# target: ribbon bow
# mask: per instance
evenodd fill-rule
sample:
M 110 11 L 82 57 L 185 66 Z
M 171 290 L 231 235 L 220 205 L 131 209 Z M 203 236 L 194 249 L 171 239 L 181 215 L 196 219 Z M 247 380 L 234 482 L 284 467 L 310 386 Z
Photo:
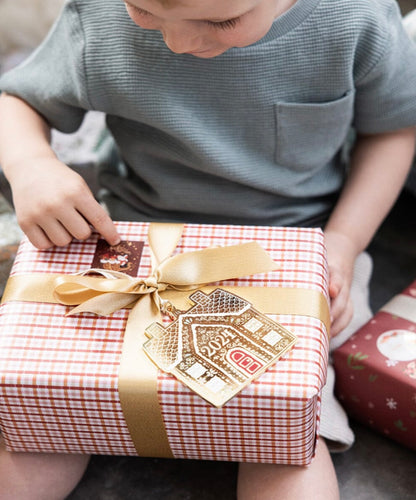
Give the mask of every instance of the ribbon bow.
M 168 289 L 180 291 L 189 291 L 210 283 L 270 271 L 276 269 L 276 264 L 262 248 L 255 242 L 223 247 L 207 248 L 203 250 L 179 254 L 171 256 L 182 234 L 183 224 L 159 224 L 155 223 L 149 225 L 148 237 L 152 264 L 151 274 L 146 278 L 133 278 L 123 273 L 98 269 L 91 269 L 82 275 L 64 275 L 56 278 L 54 294 L 59 302 L 66 305 L 78 305 L 69 314 L 76 314 L 82 312 L 92 312 L 99 315 L 107 315 L 126 307 L 134 307 L 130 314 L 140 315 L 140 323 L 146 327 L 151 323 L 159 320 L 166 301 L 160 297 L 160 293 Z M 89 275 L 99 273 L 101 277 Z

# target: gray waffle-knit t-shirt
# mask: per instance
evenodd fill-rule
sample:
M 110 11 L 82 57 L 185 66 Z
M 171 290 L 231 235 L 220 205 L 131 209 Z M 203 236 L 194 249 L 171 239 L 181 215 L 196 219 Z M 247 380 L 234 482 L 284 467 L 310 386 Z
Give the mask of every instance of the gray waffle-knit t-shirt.
M 345 168 L 340 153 L 352 126 L 358 133 L 378 133 L 416 125 L 416 48 L 403 31 L 399 10 L 394 0 L 298 0 L 291 9 L 276 20 L 264 38 L 249 47 L 231 49 L 214 59 L 200 59 L 190 55 L 173 53 L 165 46 L 160 32 L 144 30 L 132 23 L 121 0 L 70 0 L 46 40 L 27 61 L 0 79 L 0 89 L 23 98 L 42 114 L 53 128 L 71 133 L 79 127 L 87 109 L 106 112 L 108 126 L 117 144 L 122 164 L 109 162 L 101 166 L 100 180 L 113 195 L 107 199 L 114 219 L 157 220 L 284 225 L 320 225 L 328 215 L 344 180 Z

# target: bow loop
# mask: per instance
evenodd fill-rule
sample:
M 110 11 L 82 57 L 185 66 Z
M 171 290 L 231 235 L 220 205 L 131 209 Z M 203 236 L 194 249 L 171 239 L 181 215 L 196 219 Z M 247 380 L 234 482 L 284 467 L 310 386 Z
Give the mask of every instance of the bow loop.
M 58 301 L 66 305 L 79 305 L 69 313 L 90 312 L 101 315 L 109 314 L 124 307 L 134 307 L 145 295 L 150 296 L 159 313 L 161 301 L 159 293 L 168 289 L 181 290 L 194 290 L 209 283 L 270 271 L 276 269 L 276 264 L 258 244 L 253 242 L 232 246 L 211 248 L 172 256 L 178 242 L 178 236 L 182 229 L 181 225 L 166 225 L 150 224 L 148 237 L 152 268 L 150 275 L 146 278 L 134 278 L 119 272 L 97 269 L 91 269 L 79 275 L 65 275 L 58 278 L 55 283 L 54 294 Z M 166 238 L 162 237 L 167 230 Z

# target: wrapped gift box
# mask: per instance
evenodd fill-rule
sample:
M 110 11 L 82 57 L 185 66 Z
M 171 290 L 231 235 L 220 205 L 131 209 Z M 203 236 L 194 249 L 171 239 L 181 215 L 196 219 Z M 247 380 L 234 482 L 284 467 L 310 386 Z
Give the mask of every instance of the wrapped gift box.
M 86 312 L 66 317 L 70 307 L 41 301 L 8 300 L 9 292 L 0 308 L 0 424 L 8 450 L 123 455 L 139 455 L 126 424 L 119 396 L 119 367 L 129 309 L 122 309 L 108 316 L 99 316 Z M 328 337 L 323 313 L 311 314 L 309 300 L 299 299 L 295 311 L 283 310 L 269 316 L 299 337 L 295 347 L 262 375 L 221 408 L 213 407 L 171 376 L 159 370 L 156 382 L 159 409 L 172 457 L 179 458 L 294 464 L 302 465 L 310 463 L 313 457 L 319 429 L 320 393 L 325 382 L 328 352 Z M 199 225 L 185 225 L 175 253 L 182 253 L 210 247 L 225 246 L 257 241 L 279 267 L 277 271 L 216 283 L 221 286 L 263 288 L 281 288 L 284 294 L 304 292 L 323 298 L 324 310 L 328 303 L 326 258 L 322 232 L 318 229 Z M 20 279 L 23 283 L 33 275 L 47 279 L 49 275 L 80 273 L 101 263 L 104 268 L 129 272 L 141 277 L 149 277 L 151 262 L 147 239 L 148 224 L 120 222 L 116 225 L 122 238 L 135 248 L 129 259 L 106 253 L 97 234 L 85 242 L 74 241 L 69 247 L 38 251 L 25 239 L 21 244 L 9 280 Z M 152 418 L 146 415 L 147 410 L 142 412 L 143 426 L 150 425 Z M 145 456 L 156 456 L 158 452 L 149 451 Z
M 416 450 L 416 280 L 409 287 L 390 301 L 365 325 L 332 354 L 336 373 L 336 392 L 341 402 L 350 416 L 389 437 Z

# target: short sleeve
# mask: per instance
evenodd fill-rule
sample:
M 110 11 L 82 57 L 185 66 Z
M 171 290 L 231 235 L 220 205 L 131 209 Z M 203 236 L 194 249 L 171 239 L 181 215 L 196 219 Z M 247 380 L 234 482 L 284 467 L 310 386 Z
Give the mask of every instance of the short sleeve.
M 84 70 L 84 61 L 85 41 L 80 18 L 78 14 L 76 2 L 70 1 L 65 6 L 60 16 L 44 41 L 32 54 L 28 59 L 19 66 L 4 74 L 0 79 L 0 90 L 19 97 L 29 104 L 42 115 L 51 126 L 63 132 L 70 133 L 78 129 L 82 122 L 86 111 L 91 109 L 87 93 L 86 76 Z
M 404 29 L 400 12 L 396 4 L 390 4 L 390 9 L 388 15 L 384 17 L 384 25 L 379 26 L 379 31 L 383 32 L 384 40 L 383 49 L 375 63 L 364 75 L 360 75 L 356 82 L 355 110 L 354 127 L 360 133 L 381 133 L 416 125 L 416 43 L 410 40 Z M 368 40 L 369 36 L 366 41 L 369 46 L 362 45 L 361 53 L 372 49 Z M 378 36 L 374 34 L 374 39 Z

